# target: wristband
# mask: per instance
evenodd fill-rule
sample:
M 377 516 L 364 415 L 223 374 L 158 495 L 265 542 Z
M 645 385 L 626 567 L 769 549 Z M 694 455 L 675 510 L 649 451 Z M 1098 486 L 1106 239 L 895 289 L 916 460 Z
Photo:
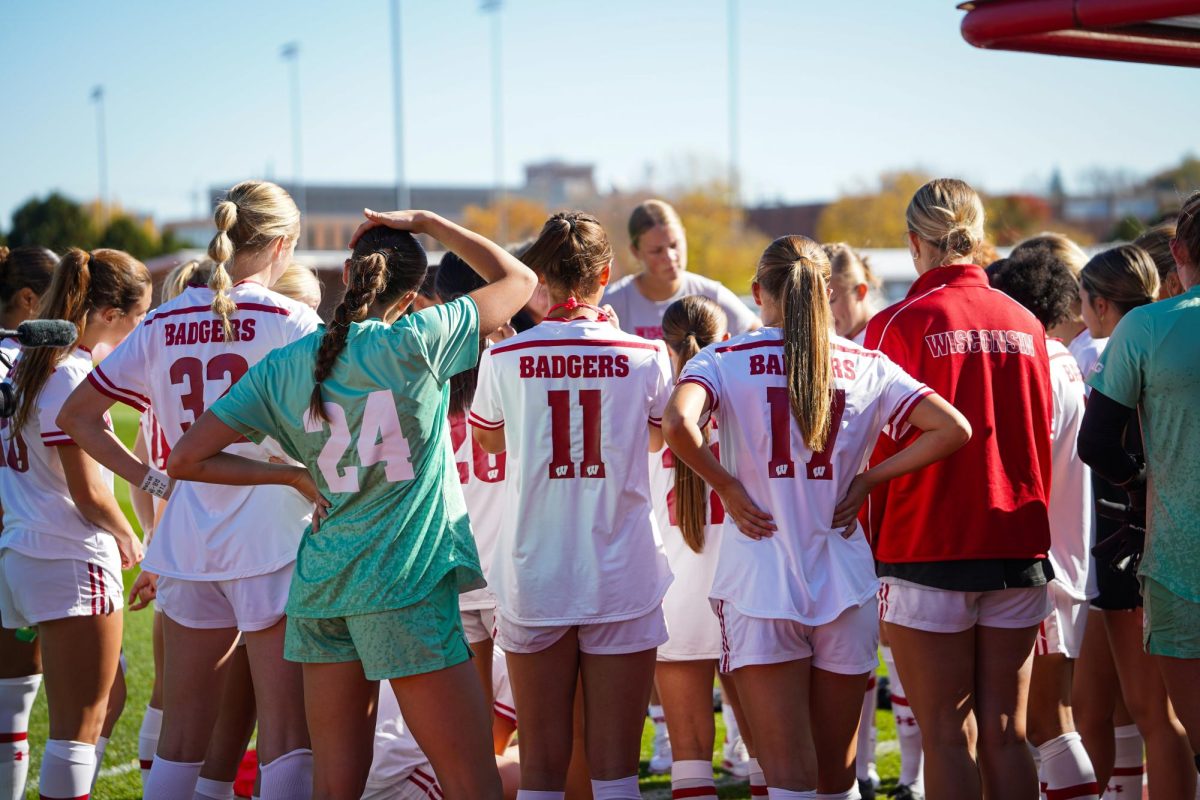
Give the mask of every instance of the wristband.
M 151 467 L 147 469 L 146 475 L 143 479 L 139 488 L 143 491 L 157 497 L 165 499 L 169 493 L 170 483 L 168 476 Z

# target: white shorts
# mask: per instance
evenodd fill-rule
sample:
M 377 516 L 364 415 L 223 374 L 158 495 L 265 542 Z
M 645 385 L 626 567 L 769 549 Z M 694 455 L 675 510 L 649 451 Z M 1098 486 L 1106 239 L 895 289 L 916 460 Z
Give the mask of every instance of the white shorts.
M 885 577 L 881 579 L 879 594 L 879 617 L 882 621 L 924 631 L 938 633 L 957 633 L 978 626 L 1015 629 L 1038 626 L 1053 608 L 1047 585 L 978 592 L 964 592 L 933 588 Z
M 1052 582 L 1049 586 L 1053 609 L 1040 625 L 1034 649 L 1035 656 L 1041 655 L 1060 654 L 1073 659 L 1080 657 L 1086 624 L 1089 603 L 1085 600 L 1077 600 L 1071 596 L 1056 583 Z
M 669 637 L 667 642 L 658 648 L 657 660 L 666 662 L 683 661 L 716 660 L 721 657 L 721 631 L 719 622 L 706 597 L 681 598 L 669 589 L 663 604 Z
M 176 579 L 165 576 L 159 577 L 157 598 L 158 606 L 165 615 L 175 622 L 186 627 L 201 629 L 234 628 L 249 632 L 264 630 L 274 625 L 284 616 L 294 563 L 273 572 L 244 578 L 214 581 Z
M 599 655 L 616 655 L 634 653 L 656 648 L 668 640 L 667 631 L 661 605 L 644 616 L 628 620 L 572 626 L 527 626 L 507 621 L 499 612 L 496 616 L 496 642 L 505 652 L 525 654 L 540 652 L 554 644 L 573 627 L 578 628 L 579 648 L 584 653 Z
M 43 559 L 30 557 L 11 549 L 0 550 L 0 620 L 5 628 L 31 627 L 42 622 L 74 617 L 107 615 L 123 608 L 123 584 L 117 566 L 73 559 Z
M 496 616 L 495 609 L 476 609 L 460 610 L 460 616 L 462 624 L 468 643 L 473 644 L 490 640 L 494 638 Z
M 407 777 L 397 783 L 391 783 L 384 785 L 367 785 L 360 800 L 442 800 L 443 792 L 433 776 L 432 767 L 427 765 L 426 769 L 416 769 Z
M 873 598 L 862 605 L 848 608 L 832 621 L 822 625 L 812 626 L 788 619 L 752 617 L 742 614 L 731 604 L 723 600 L 712 601 L 722 632 L 722 655 L 719 666 L 721 673 L 727 673 L 743 667 L 787 662 L 812 657 L 812 666 L 830 672 L 849 675 L 867 673 L 876 667 L 879 632 L 876 602 Z

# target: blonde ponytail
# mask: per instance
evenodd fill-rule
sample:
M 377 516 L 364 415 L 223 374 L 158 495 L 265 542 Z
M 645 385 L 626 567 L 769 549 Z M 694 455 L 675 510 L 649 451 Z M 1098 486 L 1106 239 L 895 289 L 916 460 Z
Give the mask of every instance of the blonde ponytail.
M 831 270 L 829 259 L 817 243 L 803 236 L 786 236 L 772 242 L 760 258 L 756 280 L 765 292 L 782 304 L 784 345 L 783 361 L 787 379 L 790 406 L 807 447 L 814 452 L 822 451 L 830 435 L 832 420 L 833 380 L 829 335 L 831 323 L 827 286 Z
M 699 296 L 687 296 L 671 304 L 664 314 L 662 324 L 664 341 L 676 356 L 676 363 L 679 369 L 704 348 L 720 339 L 727 329 L 727 319 L 722 309 L 712 300 Z M 685 544 L 696 553 L 702 552 L 705 542 L 705 525 L 709 488 L 702 478 L 683 461 L 675 460 L 674 504 L 676 516 Z M 709 436 L 708 427 L 701 432 L 707 445 Z
M 226 341 L 233 341 L 232 327 L 229 318 L 238 308 L 228 294 L 233 285 L 229 272 L 231 263 L 238 252 L 260 249 L 281 238 L 293 241 L 298 238 L 300 229 L 300 213 L 292 198 L 278 185 L 263 181 L 245 181 L 234 186 L 216 206 L 214 220 L 217 231 L 208 248 L 208 256 L 214 263 L 208 286 L 215 292 L 210 310 L 222 319 Z

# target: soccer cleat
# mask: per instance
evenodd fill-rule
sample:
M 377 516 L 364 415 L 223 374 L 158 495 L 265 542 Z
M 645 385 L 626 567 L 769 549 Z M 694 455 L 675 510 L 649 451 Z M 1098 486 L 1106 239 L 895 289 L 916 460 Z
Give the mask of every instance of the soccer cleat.
M 858 782 L 858 788 L 861 796 L 861 800 L 876 800 L 876 786 L 868 779 L 860 779 Z
M 660 734 L 656 733 L 654 738 L 652 755 L 649 764 L 649 772 L 653 774 L 670 774 L 673 758 L 669 736 L 664 732 Z
M 911 785 L 899 784 L 889 792 L 889 796 L 895 800 L 924 800 L 924 795 L 917 790 L 913 789 Z
M 740 735 L 733 742 L 726 741 L 723 746 L 723 755 L 722 768 L 732 776 L 741 779 L 748 779 L 750 770 L 750 757 L 744 741 Z

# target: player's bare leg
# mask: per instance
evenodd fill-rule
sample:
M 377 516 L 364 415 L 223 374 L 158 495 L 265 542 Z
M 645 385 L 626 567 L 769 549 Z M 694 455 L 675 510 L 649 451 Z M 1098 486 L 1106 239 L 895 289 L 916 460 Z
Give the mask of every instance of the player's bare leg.
M 982 797 L 982 786 L 976 754 L 977 734 L 975 711 L 976 629 L 951 634 L 933 633 L 885 622 L 897 666 L 904 676 L 906 693 L 922 731 L 925 756 L 925 788 L 928 799 L 959 798 L 965 800 Z
M 572 628 L 551 646 L 537 653 L 507 653 L 509 675 L 519 718 L 520 731 L 518 739 L 521 767 L 521 787 L 529 790 L 560 791 L 564 789 L 572 751 L 573 729 L 571 710 L 574 706 L 580 659 L 577 628 Z M 638 718 L 644 716 L 644 704 Z
M 858 729 L 863 695 L 870 673 L 848 675 L 831 672 L 814 667 L 811 671 L 810 706 L 810 719 L 818 734 L 813 736 L 817 767 L 817 793 L 840 793 L 851 789 L 856 783 L 855 767 Z
M 1080 658 L 1076 660 L 1072 690 L 1072 709 L 1074 722 L 1090 758 L 1100 786 L 1106 786 L 1112 775 L 1115 757 L 1114 723 L 1116 715 L 1118 705 L 1124 706 L 1121 696 L 1122 691 L 1113 658 L 1103 617 L 1106 612 L 1090 608 Z M 1031 739 L 1036 735 L 1035 724 L 1031 717 Z
M 379 683 L 366 680 L 360 661 L 320 664 L 308 663 L 303 665 L 305 708 L 310 729 L 313 754 L 313 800 L 337 800 L 361 796 L 370 770 L 373 753 Z
M 656 682 L 660 699 L 666 715 L 673 756 L 676 761 L 695 760 L 711 760 L 715 737 L 715 723 L 712 705 L 712 688 L 718 662 L 714 659 L 694 661 L 659 661 L 656 665 Z
M 492 748 L 490 721 L 491 709 L 485 706 L 475 670 L 470 664 L 463 662 L 451 667 L 390 681 L 405 721 L 434 770 L 445 797 L 449 800 L 501 800 L 502 786 Z M 525 739 L 527 731 L 522 715 L 520 739 Z M 367 747 L 368 766 L 372 749 Z
M 246 646 L 237 646 L 234 651 L 226 676 L 220 703 L 221 708 L 200 774 L 201 778 L 224 783 L 231 783 L 235 780 L 244 754 L 255 729 L 257 718 L 257 709 L 252 676 Z
M 585 739 L 589 768 L 593 780 L 602 781 L 618 780 L 638 773 L 641 735 L 654 677 L 656 648 L 634 653 L 615 655 L 580 654 L 580 671 L 584 693 Z
M 988 800 L 1022 800 L 1034 796 L 1038 789 L 1037 771 L 1026 739 L 1026 711 L 1032 670 L 1033 648 L 1038 626 L 1017 629 L 976 626 L 975 714 L 978 731 L 978 758 L 984 793 Z
M 1166 687 L 1155 659 L 1143 651 L 1142 612 L 1138 610 L 1106 612 L 1104 616 L 1126 704 L 1145 742 L 1146 756 L 1146 774 L 1155 798 L 1179 797 L 1190 798 L 1195 794 L 1196 770 L 1186 732 L 1168 699 Z
M 732 672 L 746 725 L 743 731 L 752 731 L 754 754 L 762 766 L 768 786 L 795 791 L 811 790 L 816 786 L 817 768 L 810 716 L 811 657 L 777 664 L 745 666 Z M 855 718 L 861 701 L 862 687 L 857 688 L 858 704 L 853 706 Z

